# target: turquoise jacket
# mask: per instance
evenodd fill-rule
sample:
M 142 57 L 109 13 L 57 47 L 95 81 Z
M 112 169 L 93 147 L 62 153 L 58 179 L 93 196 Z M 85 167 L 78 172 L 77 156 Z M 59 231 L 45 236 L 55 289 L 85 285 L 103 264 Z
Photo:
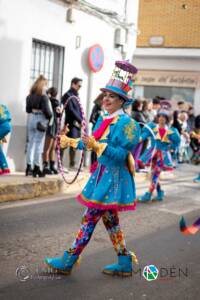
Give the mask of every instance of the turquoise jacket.
M 11 121 L 11 117 L 10 113 L 8 109 L 5 105 L 1 104 L 0 105 L 0 124 L 4 123 L 5 122 L 9 122 Z
M 159 128 L 158 124 L 154 123 L 148 123 L 146 127 L 145 126 L 143 127 L 141 136 L 140 141 L 145 141 L 148 137 L 150 140 L 150 145 L 144 152 L 140 158 L 140 159 L 144 164 L 148 164 L 151 160 L 153 155 L 153 151 L 155 154 L 155 151 L 160 150 L 162 153 L 164 164 L 163 168 L 164 167 L 169 168 L 173 167 L 173 164 L 171 156 L 171 150 L 175 150 L 179 147 L 180 141 L 180 135 L 177 130 L 176 128 L 166 126 L 166 131 L 165 136 L 161 137 L 159 132 Z
M 4 138 L 11 130 L 11 126 L 10 121 L 11 121 L 11 117 L 10 113 L 5 105 L 0 104 L 0 140 Z
M 91 176 L 88 181 L 81 194 L 77 198 L 82 204 L 88 207 L 104 210 L 110 209 L 123 210 L 131 210 L 135 209 L 135 201 L 136 195 L 134 179 L 128 168 L 127 160 L 131 152 L 139 142 L 140 131 L 140 127 L 138 123 L 132 119 L 127 114 L 117 115 L 107 128 L 98 143 L 106 143 L 106 147 L 102 154 L 98 158 L 98 167 Z M 100 126 L 103 119 L 100 117 L 95 127 L 94 131 Z M 83 149 L 84 146 L 81 140 L 78 146 L 79 149 Z

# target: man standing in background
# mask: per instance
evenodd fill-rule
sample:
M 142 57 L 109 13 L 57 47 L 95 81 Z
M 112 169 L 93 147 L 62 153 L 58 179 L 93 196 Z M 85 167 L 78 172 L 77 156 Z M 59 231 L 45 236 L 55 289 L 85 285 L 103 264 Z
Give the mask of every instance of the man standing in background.
M 65 133 L 68 126 L 69 131 L 67 135 L 72 138 L 78 138 L 82 135 L 81 134 L 82 114 L 80 108 L 76 99 L 79 95 L 78 92 L 80 89 L 82 85 L 82 79 L 75 77 L 71 80 L 71 86 L 69 90 L 62 96 L 61 101 L 61 102 L 64 106 L 65 104 L 69 98 L 69 97 L 73 97 L 68 101 L 68 103 L 65 108 L 65 119 L 63 131 L 65 131 Z M 70 146 L 69 151 L 70 165 L 69 163 L 70 168 L 74 168 L 75 166 L 75 162 L 76 150 Z M 62 153 L 62 157 L 63 155 L 65 153 Z
M 161 108 L 160 101 L 161 98 L 158 96 L 156 96 L 153 100 L 152 102 L 153 104 L 152 110 L 154 115 L 154 120 L 156 118 L 158 110 Z

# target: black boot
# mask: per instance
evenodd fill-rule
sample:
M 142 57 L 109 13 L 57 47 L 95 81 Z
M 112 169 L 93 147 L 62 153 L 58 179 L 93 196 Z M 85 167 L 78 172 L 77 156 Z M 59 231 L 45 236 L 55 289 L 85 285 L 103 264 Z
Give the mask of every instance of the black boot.
M 45 176 L 44 172 L 41 171 L 39 166 L 35 165 L 33 171 L 33 177 L 38 177 L 36 176 L 41 177 L 45 177 Z
M 50 161 L 50 169 L 53 175 L 54 174 L 58 174 L 58 171 L 55 166 L 55 161 Z
M 25 176 L 28 176 L 33 174 L 33 171 L 30 164 L 27 164 L 26 171 L 25 172 Z
M 70 165 L 70 168 L 74 168 L 75 166 L 75 162 L 76 150 L 74 148 L 70 147 L 69 150 Z
M 43 173 L 46 175 L 51 175 L 52 173 L 48 166 L 48 162 L 46 161 L 44 161 L 43 164 Z

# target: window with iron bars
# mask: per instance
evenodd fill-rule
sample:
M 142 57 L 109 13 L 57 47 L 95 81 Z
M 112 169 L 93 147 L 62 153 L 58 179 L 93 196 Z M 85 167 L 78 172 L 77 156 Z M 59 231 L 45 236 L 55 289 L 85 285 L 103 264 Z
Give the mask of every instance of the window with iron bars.
M 57 88 L 58 90 L 58 94 L 61 95 L 62 91 L 63 74 L 64 58 L 64 47 L 49 43 L 35 39 L 33 39 L 32 44 L 32 51 L 31 74 L 31 84 L 40 76 L 38 75 L 43 75 L 47 78 L 48 82 L 48 87 L 52 87 L 53 86 Z

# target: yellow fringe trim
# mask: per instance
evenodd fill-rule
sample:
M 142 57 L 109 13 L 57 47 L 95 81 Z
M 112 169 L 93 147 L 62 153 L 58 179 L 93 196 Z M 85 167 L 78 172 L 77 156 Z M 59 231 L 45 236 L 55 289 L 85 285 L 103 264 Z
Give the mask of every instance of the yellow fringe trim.
M 76 149 L 78 144 L 80 140 L 80 138 L 75 139 L 67 137 L 68 136 L 62 135 L 61 134 L 60 141 L 60 145 L 62 149 L 69 147 L 72 147 Z
M 132 258 L 132 262 L 136 264 L 139 264 L 137 257 L 135 253 L 131 251 L 129 251 L 129 255 L 130 254 Z
M 100 157 L 104 151 L 107 146 L 107 143 L 100 143 L 95 140 L 94 136 L 90 136 L 89 139 L 88 143 L 87 144 L 87 149 L 90 150 L 94 150 L 96 153 L 98 157 Z
M 80 267 L 81 259 L 82 259 L 80 255 L 79 257 L 75 264 L 76 267 Z

